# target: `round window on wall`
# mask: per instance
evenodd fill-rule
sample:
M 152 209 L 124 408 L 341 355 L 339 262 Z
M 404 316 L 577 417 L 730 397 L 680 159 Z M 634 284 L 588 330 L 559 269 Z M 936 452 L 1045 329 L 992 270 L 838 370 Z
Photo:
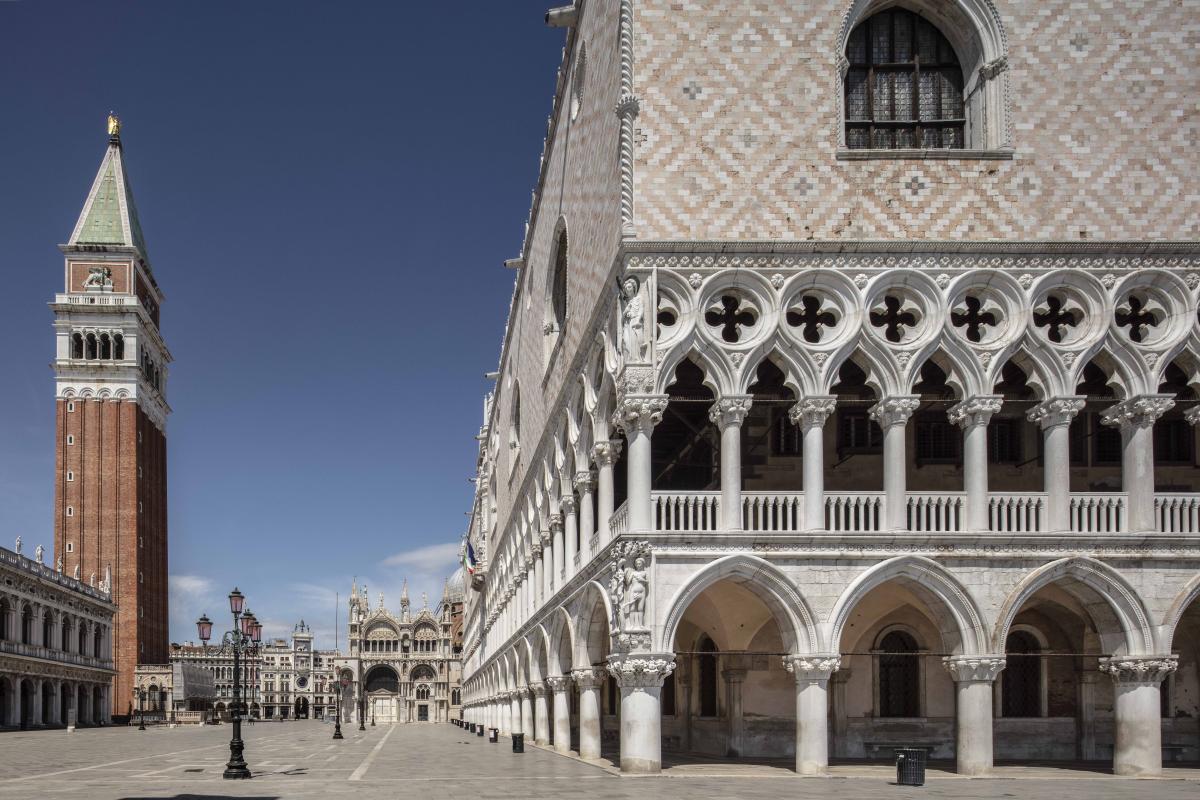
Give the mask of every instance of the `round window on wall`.
M 296 686 L 301 689 L 306 688 L 308 684 L 308 679 L 304 676 L 299 676 L 296 681 Z

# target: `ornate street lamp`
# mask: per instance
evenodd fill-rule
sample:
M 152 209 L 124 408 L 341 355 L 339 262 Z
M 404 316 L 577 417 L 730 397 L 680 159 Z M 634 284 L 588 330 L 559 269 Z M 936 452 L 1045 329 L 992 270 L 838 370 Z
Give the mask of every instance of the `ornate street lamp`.
M 219 653 L 231 652 L 233 656 L 233 695 L 231 713 L 233 728 L 230 744 L 230 757 L 222 777 L 228 779 L 247 779 L 253 777 L 243 757 L 244 743 L 241 737 L 242 693 L 242 680 L 243 660 L 247 660 L 257 654 L 263 628 L 250 610 L 244 608 L 244 596 L 236 587 L 228 596 L 234 627 L 223 634 Z M 204 646 L 205 654 L 212 634 L 212 622 L 204 614 L 197 622 L 198 635 Z
M 134 700 L 138 701 L 139 721 L 139 725 L 137 729 L 144 732 L 146 729 L 144 722 L 144 702 L 147 696 L 146 690 L 135 686 L 132 692 Z
M 366 703 L 365 696 L 360 693 L 359 704 L 358 702 L 360 722 L 358 730 L 365 731 L 365 719 Z
M 348 675 L 342 673 L 337 682 L 336 706 L 335 729 L 332 739 L 339 740 L 344 739 L 341 729 L 340 721 L 341 713 L 340 705 L 344 690 L 350 685 L 350 680 Z

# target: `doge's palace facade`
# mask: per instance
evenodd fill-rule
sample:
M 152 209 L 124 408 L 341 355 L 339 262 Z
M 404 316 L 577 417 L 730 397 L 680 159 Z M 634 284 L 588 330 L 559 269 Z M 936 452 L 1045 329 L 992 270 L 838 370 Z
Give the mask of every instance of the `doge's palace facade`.
M 1195 105 L 1200 28 L 1179 4 L 1155 0 L 1118 15 L 1089 3 L 970 0 L 788 0 L 765 9 L 744 0 L 683 4 L 659 0 L 583 0 L 546 16 L 568 32 L 542 161 L 517 275 L 494 391 L 486 402 L 469 542 L 478 562 L 467 597 L 463 665 L 465 717 L 589 759 L 609 752 L 625 772 L 657 772 L 663 754 L 794 758 L 798 773 L 822 773 L 831 758 L 889 757 L 894 746 L 922 746 L 971 775 L 988 773 L 995 757 L 1096 761 L 1127 775 L 1155 775 L 1165 761 L 1199 759 L 1200 479 L 1196 465 L 1200 365 L 1198 199 L 1192 123 L 1170 111 Z

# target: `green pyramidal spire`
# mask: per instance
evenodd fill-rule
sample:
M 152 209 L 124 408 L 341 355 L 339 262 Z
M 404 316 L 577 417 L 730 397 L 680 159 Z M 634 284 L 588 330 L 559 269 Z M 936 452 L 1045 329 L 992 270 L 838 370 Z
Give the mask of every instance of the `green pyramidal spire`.
M 109 143 L 90 191 L 68 242 L 68 246 L 93 247 L 124 247 L 136 249 L 143 260 L 149 261 L 146 247 L 130 185 L 123 162 L 123 151 L 120 136 L 120 121 L 113 115 L 109 115 Z

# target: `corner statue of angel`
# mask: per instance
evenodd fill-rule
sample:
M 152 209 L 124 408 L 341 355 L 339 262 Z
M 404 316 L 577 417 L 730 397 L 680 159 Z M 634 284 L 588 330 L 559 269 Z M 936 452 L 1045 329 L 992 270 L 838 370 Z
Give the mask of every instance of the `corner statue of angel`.
M 641 293 L 640 281 L 635 276 L 627 276 L 618 286 L 621 302 L 621 353 L 626 360 L 637 363 L 644 363 L 647 359 L 648 343 L 646 339 L 645 322 L 645 301 Z
M 633 566 L 626 568 L 623 575 L 624 587 L 622 607 L 626 625 L 630 628 L 642 628 L 644 624 L 644 612 L 649 580 L 644 557 L 640 555 L 634 558 Z

